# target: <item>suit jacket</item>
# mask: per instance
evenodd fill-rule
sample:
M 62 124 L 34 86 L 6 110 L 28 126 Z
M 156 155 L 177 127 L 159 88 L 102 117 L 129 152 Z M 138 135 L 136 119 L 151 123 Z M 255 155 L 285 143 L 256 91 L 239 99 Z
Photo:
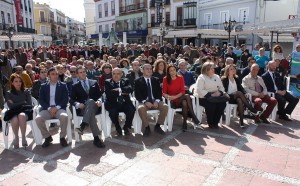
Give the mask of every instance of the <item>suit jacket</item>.
M 72 57 L 75 56 L 76 56 L 78 59 L 81 54 L 82 56 L 82 51 L 80 50 L 74 51 L 76 50 L 72 50 L 71 53 Z
M 153 56 L 153 57 L 157 58 L 158 50 L 154 48 L 151 48 L 149 51 L 149 56 Z
M 118 103 L 117 100 L 119 96 L 119 92 L 117 91 L 115 91 L 112 89 L 119 88 L 117 83 L 114 82 L 113 79 L 109 79 L 105 81 L 105 92 L 106 94 L 105 107 L 107 110 L 118 107 Z M 129 94 L 132 93 L 132 88 L 130 84 L 128 79 L 125 78 L 120 80 L 120 87 L 122 91 L 122 95 L 121 95 L 124 99 L 125 103 L 123 104 L 132 104 Z
M 242 79 L 250 73 L 250 67 L 248 66 L 242 69 L 241 79 Z
M 121 53 L 120 55 L 118 51 L 115 51 L 113 55 L 114 57 L 121 56 L 119 57 L 123 58 L 127 57 L 125 52 L 121 51 Z
M 92 55 L 94 55 L 94 59 L 96 59 L 100 57 L 100 54 L 99 50 L 93 50 L 89 53 Z
M 135 80 L 135 95 L 136 99 L 140 102 L 146 101 L 148 97 L 148 91 L 147 83 L 145 80 L 144 76 L 141 77 Z M 154 98 L 153 101 L 156 100 L 162 100 L 162 90 L 160 86 L 160 82 L 159 82 L 158 78 L 154 77 L 151 77 L 151 86 L 153 98 Z
M 234 78 L 235 81 L 237 86 L 237 90 L 245 94 L 246 94 L 246 92 L 244 88 L 243 88 L 239 79 L 238 78 Z M 223 87 L 224 85 L 225 92 L 228 92 L 229 83 L 229 79 L 227 76 L 226 78 L 222 79 Z
M 128 50 L 127 52 L 127 56 L 132 56 L 137 57 L 139 54 L 140 53 L 136 50 Z
M 39 57 L 43 63 L 44 62 L 47 60 L 44 58 L 44 53 L 42 52 L 40 54 L 39 52 Z M 51 60 L 53 59 L 53 57 L 51 53 L 49 52 L 47 52 L 46 56 L 48 57 L 45 57 Z
M 80 55 L 81 55 L 86 59 L 88 59 L 90 57 L 91 53 L 91 51 L 89 49 L 87 52 L 88 57 L 87 55 L 86 57 L 85 50 L 82 50 Z
M 56 106 L 58 106 L 62 107 L 60 108 L 65 110 L 67 106 L 68 102 L 68 90 L 66 84 L 59 81 L 58 81 L 56 86 L 55 99 Z M 49 81 L 41 85 L 41 86 L 39 94 L 39 104 L 41 105 L 42 109 L 43 110 L 47 110 L 50 106 L 50 83 Z
M 70 103 L 75 106 L 75 102 L 83 103 L 84 104 L 88 99 L 92 99 L 95 101 L 100 100 L 101 96 L 102 98 L 102 94 L 100 91 L 97 81 L 88 79 L 89 85 L 89 91 L 88 95 L 82 86 L 81 81 L 79 81 L 72 85 L 72 90 L 70 99 Z
M 100 75 L 100 72 L 94 69 L 91 71 L 87 69 L 86 68 L 87 73 L 86 71 L 87 75 L 87 78 L 90 79 L 97 80 Z
M 17 65 L 21 65 L 21 66 L 25 67 L 25 65 L 26 65 L 28 61 L 27 60 L 27 55 L 24 51 L 23 53 L 19 54 L 21 53 L 16 53 L 15 55 L 17 63 Z
M 70 96 L 71 96 L 72 90 L 72 85 L 76 83 L 73 83 L 72 77 L 71 76 L 67 76 L 64 81 L 66 84 L 68 89 L 69 95 Z
M 272 92 L 275 93 L 276 91 L 275 89 L 273 80 L 269 72 L 268 71 L 266 72 L 262 75 L 262 77 L 267 88 L 268 92 Z M 284 84 L 280 75 L 278 72 L 275 72 L 275 78 L 274 80 L 278 90 L 286 90 L 286 86 L 284 86 Z
M 132 71 L 126 75 L 126 77 L 129 81 L 131 85 L 133 90 L 135 90 L 135 73 L 136 72 Z M 143 76 L 142 72 L 140 71 L 138 71 L 138 73 L 139 77 Z
M 198 51 L 195 49 L 190 49 L 190 53 L 184 53 L 184 57 L 187 57 L 189 60 L 189 64 L 193 64 L 194 62 L 193 61 L 196 57 L 198 59 L 200 55 Z

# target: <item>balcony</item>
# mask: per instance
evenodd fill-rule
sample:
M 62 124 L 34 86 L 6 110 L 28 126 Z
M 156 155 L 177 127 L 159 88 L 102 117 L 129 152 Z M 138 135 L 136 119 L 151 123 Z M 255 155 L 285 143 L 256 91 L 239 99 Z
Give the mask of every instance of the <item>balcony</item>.
M 35 31 L 37 30 L 29 28 L 21 27 L 18 26 L 18 28 L 17 26 L 18 32 L 33 33 L 33 34 L 37 32 Z
M 140 10 L 140 9 L 144 9 L 145 7 L 144 3 L 138 3 L 137 5 L 137 9 Z
M 136 9 L 136 5 L 129 5 L 128 7 L 128 11 L 134 11 Z
M 66 24 L 63 22 L 59 22 L 57 23 L 63 27 L 66 27 Z
M 10 27 L 9 26 L 8 24 L 7 24 L 0 23 L 0 30 L 5 30 Z
M 196 18 L 191 18 L 189 19 L 184 19 L 184 26 L 196 26 Z
M 120 13 L 123 14 L 121 13 L 126 13 L 126 7 L 124 6 L 122 7 L 120 7 Z
M 48 22 L 46 18 L 41 18 L 40 17 L 39 22 L 43 23 L 44 22 Z
M 155 0 L 151 0 L 150 3 L 150 8 L 155 8 Z

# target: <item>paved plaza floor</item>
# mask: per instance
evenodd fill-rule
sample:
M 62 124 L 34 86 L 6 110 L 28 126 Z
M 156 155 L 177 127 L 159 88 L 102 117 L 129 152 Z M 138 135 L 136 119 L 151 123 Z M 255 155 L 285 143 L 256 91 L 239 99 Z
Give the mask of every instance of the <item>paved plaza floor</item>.
M 44 149 L 40 146 L 36 146 L 32 139 L 32 135 L 29 126 L 27 136 L 29 144 L 27 149 L 4 149 L 2 131 L 0 139 L 0 185 L 10 185 L 14 186 L 23 185 L 70 185 L 74 186 L 87 185 L 178 185 L 182 186 L 203 185 L 251 185 L 255 186 L 262 185 L 300 185 L 300 105 L 298 105 L 292 116 L 293 122 L 285 122 L 279 119 L 269 124 L 247 124 L 245 129 L 241 129 L 238 125 L 238 120 L 232 118 L 230 126 L 223 126 L 218 130 L 209 129 L 204 118 L 201 128 L 194 130 L 190 124 L 188 132 L 181 132 L 181 117 L 177 113 L 175 117 L 173 131 L 163 136 L 157 134 L 153 131 L 154 125 L 151 126 L 152 132 L 150 136 L 146 138 L 139 135 L 107 138 L 105 142 L 106 149 L 98 149 L 93 145 L 91 133 L 84 134 L 82 142 L 76 144 L 74 140 L 71 145 L 63 149 L 59 143 L 58 128 L 50 129 L 55 142 L 49 147 Z M 11 129 L 9 137 L 11 143 L 12 135 Z

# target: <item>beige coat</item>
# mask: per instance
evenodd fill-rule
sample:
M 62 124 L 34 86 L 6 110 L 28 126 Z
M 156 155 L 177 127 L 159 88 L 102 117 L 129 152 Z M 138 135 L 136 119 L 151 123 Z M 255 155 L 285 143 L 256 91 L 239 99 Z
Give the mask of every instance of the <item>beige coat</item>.
M 248 75 L 244 77 L 242 81 L 242 85 L 247 93 L 249 93 L 253 96 L 258 96 L 259 94 L 259 93 L 255 91 L 255 80 L 252 76 L 250 72 Z M 267 95 L 267 88 L 263 80 L 260 76 L 256 76 L 258 77 L 258 82 L 261 86 L 263 89 L 264 96 L 265 95 Z

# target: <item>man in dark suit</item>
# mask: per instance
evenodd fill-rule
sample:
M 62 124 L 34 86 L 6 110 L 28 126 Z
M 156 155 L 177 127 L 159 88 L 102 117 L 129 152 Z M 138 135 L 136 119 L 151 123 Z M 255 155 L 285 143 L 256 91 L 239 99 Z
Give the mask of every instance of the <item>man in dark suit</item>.
M 108 110 L 112 123 L 114 123 L 117 131 L 118 135 L 122 135 L 122 130 L 119 124 L 118 118 L 119 116 L 119 112 L 124 112 L 126 116 L 126 119 L 125 124 L 123 128 L 125 135 L 129 135 L 130 134 L 129 129 L 131 129 L 132 123 L 134 116 L 135 112 L 135 108 L 130 98 L 129 94 L 132 93 L 132 88 L 130 84 L 128 79 L 122 79 L 123 71 L 119 68 L 114 68 L 112 72 L 112 79 L 109 79 L 105 81 L 105 91 L 107 99 L 106 98 L 105 104 L 105 108 Z
M 75 45 L 72 51 L 71 50 L 72 57 L 75 56 L 79 59 L 82 52 L 81 51 L 78 46 L 79 45 Z
M 148 136 L 151 132 L 149 125 L 149 122 L 147 116 L 147 110 L 159 110 L 160 112 L 159 117 L 154 130 L 158 133 L 163 135 L 166 133 L 161 129 L 160 125 L 163 125 L 168 111 L 168 107 L 162 100 L 162 89 L 161 89 L 159 80 L 155 77 L 151 77 L 152 75 L 152 66 L 149 64 L 144 64 L 143 67 L 143 76 L 135 80 L 135 96 L 136 98 L 139 102 L 138 111 L 142 121 L 143 127 L 145 127 L 145 129 L 143 133 L 144 136 Z
M 125 58 L 126 57 L 126 53 L 122 51 L 122 50 L 121 46 L 118 46 L 117 49 L 118 50 L 114 52 L 113 56 L 115 57 L 120 56 L 121 58 Z
M 43 52 L 39 53 L 39 58 L 40 58 L 42 62 L 46 62 L 46 59 L 53 60 L 53 57 L 51 53 L 46 50 L 48 49 L 44 46 L 43 45 L 42 51 Z
M 276 69 L 276 62 L 271 60 L 268 64 L 268 71 L 263 74 L 262 77 L 264 81 L 267 88 L 268 92 L 272 92 L 275 93 L 275 99 L 277 100 L 278 104 L 278 112 L 279 118 L 287 121 L 291 121 L 291 120 L 287 115 L 287 114 L 291 115 L 291 114 L 298 103 L 299 99 L 295 97 L 288 92 L 286 91 L 286 87 L 283 83 L 279 73 L 275 71 Z M 285 107 L 287 101 L 288 105 L 286 106 Z
M 96 59 L 100 57 L 100 53 L 99 50 L 97 50 L 96 46 L 93 46 L 91 52 L 90 52 L 92 56 L 93 54 L 94 58 L 95 59 Z
M 75 107 L 78 115 L 83 117 L 82 123 L 80 124 L 80 128 L 76 128 L 76 130 L 81 136 L 85 128 L 89 125 L 93 134 L 94 138 L 93 144 L 99 148 L 104 148 L 105 146 L 101 139 L 98 137 L 101 133 L 98 127 L 96 118 L 95 117 L 96 114 L 101 112 L 101 107 L 102 103 L 101 98 L 102 94 L 100 91 L 98 83 L 94 80 L 90 80 L 86 78 L 86 69 L 81 65 L 77 67 L 76 71 L 79 81 L 72 85 L 72 91 L 70 99 L 70 103 Z
M 78 78 L 76 72 L 76 68 L 77 70 L 76 66 L 71 66 L 70 69 L 71 76 L 67 76 L 64 81 L 66 84 L 69 92 L 69 96 L 71 95 L 72 89 L 72 85 L 76 83 L 78 80 Z
M 184 52 L 184 57 L 187 57 L 188 59 L 189 64 L 192 65 L 194 62 L 194 60 L 198 59 L 200 56 L 199 52 L 195 49 L 191 49 L 188 45 L 185 45 L 183 48 L 183 49 L 185 53 Z
M 241 80 L 250 73 L 251 67 L 252 65 L 256 63 L 256 62 L 255 58 L 251 57 L 249 57 L 247 61 L 248 62 L 248 66 L 242 69 L 242 72 L 240 78 Z
M 155 48 L 155 44 L 153 42 L 151 45 L 151 49 L 149 51 L 149 56 L 153 56 L 153 57 L 157 58 L 157 55 L 159 51 Z
M 16 52 L 15 57 L 16 57 L 17 65 L 19 65 L 23 67 L 24 68 L 28 61 L 27 60 L 27 56 L 25 52 L 24 53 L 24 49 L 23 47 L 19 47 L 18 50 L 18 52 Z
M 84 50 L 82 50 L 80 55 L 81 55 L 86 59 L 88 59 L 90 57 L 91 53 L 91 52 L 88 47 L 89 46 L 84 46 Z
M 86 67 L 87 67 L 86 72 L 88 80 L 89 79 L 98 80 L 99 76 L 100 76 L 100 72 L 95 69 L 94 64 L 92 61 L 88 61 Z
M 136 51 L 137 45 L 138 44 L 132 44 L 130 48 L 131 49 L 127 51 L 127 57 L 133 57 L 131 58 L 136 57 L 139 55 L 139 54 L 137 50 Z
M 227 51 L 224 56 L 224 60 L 229 57 L 233 58 L 234 62 L 235 65 L 237 62 L 237 56 L 233 51 L 233 47 L 231 46 L 230 45 L 227 49 Z
M 167 41 L 163 41 L 163 46 L 160 47 L 160 52 L 163 56 L 166 52 L 170 57 L 170 55 L 172 52 L 171 48 L 170 48 L 166 45 L 168 45 L 168 42 Z
M 140 72 L 140 68 L 139 61 L 133 61 L 131 65 L 132 67 L 132 71 L 126 75 L 126 77 L 129 81 L 131 85 L 133 90 L 135 90 L 135 80 L 137 79 L 143 75 L 141 71 Z
M 43 148 L 48 147 L 53 140 L 46 126 L 45 121 L 50 119 L 55 118 L 59 119 L 61 127 L 60 138 L 60 144 L 64 147 L 69 146 L 65 138 L 68 122 L 68 115 L 66 111 L 68 100 L 68 90 L 66 84 L 62 83 L 58 80 L 58 71 L 54 68 L 48 69 L 48 75 L 49 81 L 41 86 L 39 94 L 39 103 L 41 106 L 41 110 L 37 116 L 35 120 L 37 125 L 40 130 L 45 141 L 42 145 Z

